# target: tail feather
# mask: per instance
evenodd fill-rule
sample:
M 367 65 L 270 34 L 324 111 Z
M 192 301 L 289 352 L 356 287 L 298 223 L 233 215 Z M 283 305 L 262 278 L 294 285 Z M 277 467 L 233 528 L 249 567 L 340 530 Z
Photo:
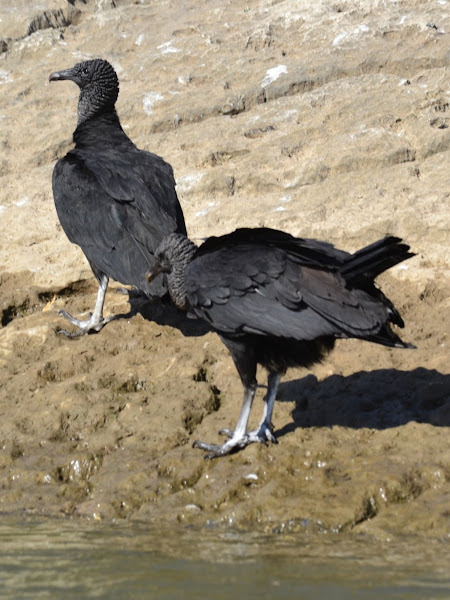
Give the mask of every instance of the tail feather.
M 392 236 L 388 236 L 363 248 L 352 255 L 345 262 L 340 269 L 342 275 L 348 283 L 353 284 L 357 282 L 372 282 L 378 275 L 399 263 L 415 255 L 407 244 L 403 243 L 400 238 Z
M 390 347 L 398 348 L 416 349 L 416 346 L 410 343 L 403 341 L 387 324 L 382 327 L 378 333 L 364 338 L 367 342 L 368 341 Z

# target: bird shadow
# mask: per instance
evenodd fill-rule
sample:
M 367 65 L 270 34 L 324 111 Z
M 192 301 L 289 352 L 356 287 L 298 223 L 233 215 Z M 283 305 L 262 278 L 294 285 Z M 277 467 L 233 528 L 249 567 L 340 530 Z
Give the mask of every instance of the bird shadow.
M 208 323 L 202 320 L 188 317 L 187 313 L 176 308 L 168 297 L 160 298 L 155 298 L 149 301 L 148 297 L 136 290 L 125 290 L 128 294 L 128 299 L 130 306 L 130 310 L 128 313 L 115 315 L 113 319 L 120 319 L 124 318 L 128 319 L 139 313 L 145 319 L 162 326 L 169 326 L 177 329 L 186 337 L 199 337 L 205 335 L 212 330 Z
M 189 337 L 193 336 L 198 337 L 205 335 L 212 330 L 208 323 L 202 320 L 193 318 L 189 318 L 185 312 L 177 309 L 168 297 L 149 299 L 142 291 L 120 287 L 114 290 L 114 293 L 118 293 L 126 295 L 130 308 L 128 312 L 121 312 L 107 316 L 108 322 L 106 326 L 113 321 L 128 320 L 138 314 L 147 320 L 163 326 L 170 326 L 179 330 L 184 336 Z M 75 340 L 80 338 L 84 333 L 77 330 L 73 331 L 69 331 L 62 327 L 58 327 L 55 332 L 65 336 L 69 339 Z M 93 330 L 88 332 L 88 335 L 97 335 L 98 331 Z
M 303 378 L 280 384 L 277 400 L 281 402 L 294 401 L 295 405 L 292 411 L 293 421 L 274 433 L 278 439 L 298 428 L 342 426 L 352 428 L 369 428 L 381 430 L 400 426 L 412 421 L 443 427 L 450 426 L 450 377 L 435 370 L 417 368 L 411 371 L 402 371 L 395 369 L 383 369 L 371 371 L 360 371 L 349 376 L 333 375 L 320 382 L 311 374 Z
M 382 369 L 370 371 L 360 371 L 348 376 L 332 375 L 320 381 L 312 373 L 300 379 L 280 383 L 276 402 L 293 402 L 292 421 L 274 433 L 277 439 L 300 428 L 341 426 L 355 429 L 368 428 L 381 430 L 397 427 L 413 421 L 441 427 L 450 427 L 450 375 L 421 367 L 408 371 L 393 369 Z M 185 336 L 200 337 L 213 330 L 204 320 L 189 318 L 186 313 L 177 309 L 168 298 L 149 300 L 145 295 L 133 290 L 128 290 L 130 312 L 114 315 L 113 319 L 129 318 L 140 313 L 143 318 L 161 325 L 176 328 Z

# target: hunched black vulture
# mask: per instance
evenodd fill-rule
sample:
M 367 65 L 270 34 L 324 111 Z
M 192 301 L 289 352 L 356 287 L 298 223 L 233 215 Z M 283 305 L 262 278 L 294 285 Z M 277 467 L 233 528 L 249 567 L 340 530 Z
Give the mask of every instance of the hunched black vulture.
M 48 81 L 71 80 L 79 86 L 78 123 L 72 138 L 76 146 L 55 164 L 52 183 L 55 205 L 60 222 L 70 241 L 81 247 L 99 284 L 94 312 L 87 321 L 78 320 L 64 311 L 59 312 L 79 329 L 70 337 L 100 330 L 112 317 L 103 318 L 103 306 L 109 278 L 135 287 L 151 297 L 162 297 L 167 293 L 164 280 L 150 286 L 145 278 L 145 273 L 152 261 L 154 250 L 166 235 L 175 232 L 187 234 L 182 210 L 177 197 L 172 167 L 159 156 L 137 148 L 122 129 L 115 107 L 119 89 L 118 78 L 112 66 L 105 60 L 95 59 L 81 62 L 69 69 L 52 73 Z
M 207 458 L 223 456 L 255 442 L 276 442 L 271 419 L 280 378 L 289 367 L 299 366 L 308 367 L 321 360 L 333 348 L 336 338 L 358 338 L 391 347 L 415 348 L 400 339 L 390 325 L 404 326 L 403 320 L 393 305 L 374 284 L 375 277 L 396 264 L 414 255 L 398 237 L 388 236 L 352 254 L 336 249 L 330 244 L 314 240 L 296 238 L 281 231 L 264 228 L 239 229 L 228 235 L 210 238 L 199 247 L 183 235 L 170 234 L 155 251 L 155 261 L 146 278 L 151 282 L 159 273 L 166 273 L 170 296 L 177 306 L 207 321 L 218 334 L 230 352 L 244 387 L 244 399 L 239 419 L 234 430 L 225 429 L 220 432 L 229 438 L 223 445 L 216 445 L 196 441 L 194 445 L 208 452 Z M 257 430 L 247 431 L 248 420 L 257 385 L 256 376 L 257 363 L 268 369 L 268 385 L 263 414 Z

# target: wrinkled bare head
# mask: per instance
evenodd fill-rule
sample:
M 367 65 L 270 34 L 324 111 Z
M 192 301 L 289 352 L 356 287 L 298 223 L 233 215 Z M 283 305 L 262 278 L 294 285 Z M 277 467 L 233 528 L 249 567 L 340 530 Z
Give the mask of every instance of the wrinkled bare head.
M 94 59 L 78 63 L 73 67 L 69 69 L 55 72 L 50 75 L 49 81 L 71 80 L 79 86 L 80 90 L 80 94 L 78 108 L 78 124 L 97 114 L 113 111 L 119 92 L 119 82 L 115 71 L 111 65 L 107 61 L 100 59 Z
M 165 237 L 155 251 L 155 259 L 151 269 L 147 272 L 146 277 L 149 282 L 156 278 L 159 274 L 166 274 L 168 285 L 170 295 L 175 305 L 184 310 L 187 302 L 185 289 L 184 276 L 184 270 L 186 266 L 192 259 L 198 247 L 188 238 L 180 234 L 174 233 Z

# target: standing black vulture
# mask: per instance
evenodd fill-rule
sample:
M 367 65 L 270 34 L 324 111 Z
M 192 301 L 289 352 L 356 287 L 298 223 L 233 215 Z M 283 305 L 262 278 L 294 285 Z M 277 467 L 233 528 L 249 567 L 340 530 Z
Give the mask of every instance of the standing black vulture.
M 75 148 L 56 163 L 53 173 L 53 194 L 59 220 L 70 241 L 79 245 L 85 254 L 99 285 L 98 295 L 94 311 L 88 320 L 80 321 L 64 311 L 59 312 L 79 329 L 72 337 L 91 331 L 99 331 L 112 317 L 103 318 L 103 306 L 109 278 L 134 286 L 151 297 L 161 297 L 167 292 L 164 281 L 149 286 L 144 274 L 153 260 L 153 252 L 164 237 L 173 232 L 186 234 L 184 218 L 176 193 L 172 167 L 157 155 L 138 149 L 124 132 L 115 109 L 119 88 L 118 78 L 112 66 L 105 60 L 95 59 L 76 64 L 73 68 L 52 73 L 48 81 L 71 80 L 79 86 L 78 121 L 73 137 Z
M 155 262 L 147 276 L 149 282 L 160 273 L 166 273 L 169 292 L 176 305 L 207 321 L 215 329 L 230 352 L 244 387 L 244 400 L 236 429 L 220 431 L 230 439 L 220 446 L 196 441 L 194 445 L 209 452 L 207 458 L 223 456 L 254 442 L 276 442 L 271 421 L 274 404 L 281 375 L 290 367 L 299 366 L 308 367 L 321 360 L 333 348 L 336 338 L 358 338 L 392 347 L 410 348 L 415 346 L 403 342 L 390 327 L 391 323 L 403 327 L 403 320 L 393 305 L 374 284 L 374 278 L 387 269 L 414 255 L 399 238 L 388 236 L 352 254 L 335 249 L 331 244 L 313 240 L 295 238 L 282 231 L 263 229 L 239 229 L 228 235 L 210 238 L 198 248 L 186 236 L 170 234 L 155 251 Z M 262 419 L 257 430 L 248 432 L 247 427 L 250 412 L 257 385 L 256 376 L 257 363 L 268 369 L 268 386 Z

